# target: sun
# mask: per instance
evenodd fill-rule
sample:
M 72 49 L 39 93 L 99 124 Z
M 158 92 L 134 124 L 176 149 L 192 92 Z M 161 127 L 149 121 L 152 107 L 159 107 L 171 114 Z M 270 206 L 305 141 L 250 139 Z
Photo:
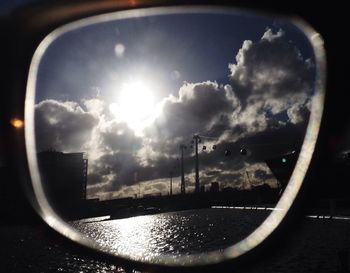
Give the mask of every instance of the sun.
M 155 110 L 154 94 L 153 93 L 148 85 L 142 82 L 130 82 L 122 85 L 122 87 L 117 97 L 117 102 L 110 105 L 110 109 L 115 115 L 118 119 L 128 124 L 128 126 L 138 132 L 142 130 L 145 124 L 149 123 L 149 120 L 154 116 Z

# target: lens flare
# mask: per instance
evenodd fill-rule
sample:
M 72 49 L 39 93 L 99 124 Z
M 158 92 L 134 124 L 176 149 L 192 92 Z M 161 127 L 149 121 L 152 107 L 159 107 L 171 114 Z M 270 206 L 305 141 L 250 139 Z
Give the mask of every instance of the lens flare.
M 16 118 L 14 118 L 10 120 L 11 125 L 17 129 L 19 129 L 23 128 L 24 124 L 23 120 Z

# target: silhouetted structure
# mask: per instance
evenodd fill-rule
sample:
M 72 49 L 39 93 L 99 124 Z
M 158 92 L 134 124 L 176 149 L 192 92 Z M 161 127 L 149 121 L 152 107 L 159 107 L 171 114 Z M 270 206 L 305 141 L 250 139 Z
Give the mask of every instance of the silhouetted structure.
M 181 169 L 181 194 L 185 194 L 186 193 L 185 186 L 184 168 L 184 149 L 186 149 L 186 146 L 183 144 L 180 145 L 181 155 L 181 167 L 180 165 Z
M 200 191 L 199 174 L 199 166 L 198 149 L 198 143 L 199 143 L 201 139 L 200 139 L 199 135 L 195 135 L 193 136 L 195 147 L 195 193 L 199 193 Z
M 173 172 L 171 171 L 169 172 L 170 176 L 170 189 L 169 194 L 171 197 L 173 193 L 172 192 L 172 184 Z
M 219 183 L 217 182 L 213 182 L 211 183 L 210 192 L 219 192 Z
M 47 151 L 38 153 L 38 160 L 40 173 L 43 183 L 44 188 L 49 198 L 57 205 L 65 205 L 78 204 L 85 200 L 86 200 L 86 192 L 87 176 L 88 160 L 84 158 L 84 153 L 66 153 L 54 151 Z
M 299 153 L 295 151 L 288 153 L 275 158 L 269 159 L 265 161 L 268 166 L 275 177 L 278 181 L 280 189 L 283 191 L 288 183 L 295 166 L 297 160 L 299 155 Z

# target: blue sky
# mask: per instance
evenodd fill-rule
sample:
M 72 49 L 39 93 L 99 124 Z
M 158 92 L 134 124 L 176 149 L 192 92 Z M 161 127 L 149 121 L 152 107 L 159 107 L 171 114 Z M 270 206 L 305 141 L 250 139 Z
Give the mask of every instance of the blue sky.
M 184 81 L 188 82 L 217 81 L 224 84 L 228 82 L 228 62 L 233 61 L 244 40 L 258 41 L 268 27 L 277 31 L 281 28 L 285 29 L 286 39 L 293 41 L 306 59 L 312 57 L 312 52 L 305 39 L 295 27 L 289 24 L 280 23 L 265 17 L 197 14 L 144 17 L 97 24 L 97 25 L 78 29 L 63 35 L 49 48 L 41 65 L 41 70 L 38 89 L 46 91 L 38 94 L 38 101 L 45 99 L 78 100 L 89 95 L 94 95 L 95 87 L 99 87 L 102 95 L 108 96 L 108 92 L 113 92 L 110 87 L 121 79 L 142 77 L 146 78 L 151 76 L 159 84 L 159 88 L 166 89 L 165 94 L 176 93 Z M 116 58 L 114 49 L 117 42 L 125 45 L 125 52 L 123 58 Z M 173 71 L 178 71 L 181 76 L 174 79 Z M 62 72 L 65 80 L 62 80 Z

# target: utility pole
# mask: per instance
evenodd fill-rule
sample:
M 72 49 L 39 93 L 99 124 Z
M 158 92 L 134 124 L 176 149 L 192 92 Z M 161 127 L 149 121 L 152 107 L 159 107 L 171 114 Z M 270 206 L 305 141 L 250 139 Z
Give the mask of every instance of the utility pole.
M 248 171 L 245 171 L 248 181 L 248 183 L 246 183 L 245 188 L 246 189 L 251 189 L 251 182 L 249 176 Z
M 169 174 L 170 174 L 170 196 L 172 196 L 172 183 L 173 173 L 171 170 Z
M 186 146 L 183 144 L 180 145 L 181 155 L 181 194 L 185 194 L 185 185 L 184 168 L 184 159 L 183 157 L 184 149 L 186 149 Z
M 199 165 L 198 148 L 198 144 L 201 140 L 198 134 L 193 136 L 195 147 L 195 193 L 199 193 L 200 189 L 199 178 Z

